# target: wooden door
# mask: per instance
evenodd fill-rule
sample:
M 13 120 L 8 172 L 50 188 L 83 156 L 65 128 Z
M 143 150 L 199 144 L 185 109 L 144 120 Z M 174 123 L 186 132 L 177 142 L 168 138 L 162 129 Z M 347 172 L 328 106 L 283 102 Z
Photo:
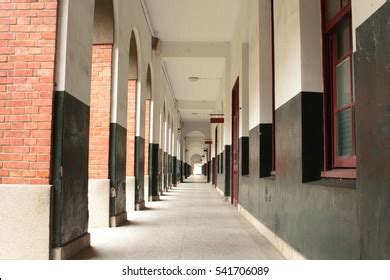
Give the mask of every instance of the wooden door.
M 216 127 L 215 132 L 215 159 L 213 169 L 214 175 L 215 173 L 214 179 L 214 183 L 215 187 L 217 186 L 218 170 L 218 138 L 218 127 Z
M 232 176 L 231 185 L 231 203 L 237 206 L 239 201 L 239 110 L 240 112 L 239 103 L 239 77 L 236 82 L 232 91 L 232 166 L 232 173 L 231 171 Z

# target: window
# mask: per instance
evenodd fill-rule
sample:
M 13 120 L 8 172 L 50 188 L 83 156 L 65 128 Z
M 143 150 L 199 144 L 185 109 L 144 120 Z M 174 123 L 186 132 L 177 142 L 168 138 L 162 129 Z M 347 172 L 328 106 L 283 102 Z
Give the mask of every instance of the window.
M 355 101 L 353 88 L 352 55 L 352 34 L 351 5 L 350 0 L 322 0 L 324 51 L 324 60 L 325 108 L 324 112 L 325 128 L 325 171 L 337 169 L 337 177 L 343 176 L 339 169 L 345 169 L 346 177 L 354 177 L 354 169 L 356 165 L 355 134 Z M 324 172 L 324 176 L 332 176 L 332 172 L 328 172 Z

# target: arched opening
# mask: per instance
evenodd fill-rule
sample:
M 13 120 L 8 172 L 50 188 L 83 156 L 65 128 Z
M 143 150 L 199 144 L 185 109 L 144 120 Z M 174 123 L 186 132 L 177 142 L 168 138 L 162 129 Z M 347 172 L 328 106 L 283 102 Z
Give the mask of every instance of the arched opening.
M 144 184 L 144 194 L 145 200 L 152 201 L 152 193 L 150 181 L 150 173 L 151 169 L 150 162 L 150 150 L 151 152 L 150 146 L 152 138 L 153 129 L 152 124 L 153 117 L 152 104 L 153 106 L 152 99 L 152 79 L 151 68 L 149 64 L 147 72 L 146 85 L 145 91 L 146 95 L 145 106 L 145 137 L 144 160 L 144 173 L 145 177 Z
M 127 125 L 126 156 L 126 170 L 127 184 L 126 207 L 128 212 L 135 211 L 135 187 L 136 183 L 135 174 L 135 143 L 137 123 L 136 124 L 137 104 L 137 97 L 139 89 L 139 72 L 140 67 L 139 62 L 139 51 L 135 32 L 133 31 L 131 34 L 129 46 L 129 61 L 128 76 L 127 117 Z
M 193 156 L 192 154 L 191 160 L 192 174 L 195 175 L 203 175 L 202 164 L 203 163 L 202 156 L 199 154 L 194 154 Z
M 165 186 L 165 168 L 166 170 L 165 163 L 165 156 L 166 148 L 165 150 L 166 136 L 166 106 L 164 101 L 163 107 L 160 114 L 160 157 L 159 184 L 159 191 L 160 195 L 163 195 L 163 193 Z
M 110 118 L 111 83 L 112 53 L 114 38 L 114 19 L 113 4 L 111 0 L 95 0 L 94 19 L 91 82 L 89 142 L 89 227 L 109 227 L 109 218 L 108 201 L 102 201 L 99 197 L 102 193 L 102 189 L 109 190 L 109 152 Z
M 196 154 L 202 155 L 201 157 L 203 162 L 202 167 L 202 174 L 207 175 L 209 172 L 207 164 L 209 155 L 209 145 L 205 144 L 206 136 L 205 131 L 197 130 L 192 130 L 194 131 L 189 131 L 185 133 L 184 138 L 184 146 L 185 144 L 183 159 L 184 163 L 183 172 L 185 176 L 183 177 L 188 178 L 188 176 L 192 175 L 194 171 L 194 166 L 192 160 L 193 155 Z
M 136 102 L 137 98 L 138 76 L 139 75 L 138 70 L 139 69 L 138 62 L 138 53 L 137 44 L 134 32 L 132 32 L 130 42 L 129 60 L 128 79 L 128 95 L 127 118 L 127 139 L 126 162 L 126 176 L 133 177 L 135 176 L 135 171 L 134 167 L 135 161 L 135 144 L 136 122 Z

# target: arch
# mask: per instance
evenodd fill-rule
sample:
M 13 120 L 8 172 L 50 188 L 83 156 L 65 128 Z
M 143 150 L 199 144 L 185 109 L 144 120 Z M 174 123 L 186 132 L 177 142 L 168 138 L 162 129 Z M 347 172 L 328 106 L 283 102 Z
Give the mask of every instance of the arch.
M 145 126 L 145 130 L 144 161 L 144 173 L 145 177 L 144 182 L 144 196 L 145 200 L 152 201 L 152 194 L 151 196 L 152 191 L 149 178 L 151 168 L 150 163 L 150 152 L 149 154 L 150 147 L 150 143 L 152 143 L 153 131 L 153 113 L 152 90 L 152 83 L 151 68 L 149 63 L 147 69 L 147 73 L 145 87 L 145 116 L 144 114 L 145 120 L 144 124 Z
M 108 179 L 109 151 L 109 136 L 110 114 L 111 88 L 112 54 L 114 35 L 114 14 L 113 1 L 96 0 L 94 14 L 93 39 L 91 75 L 90 131 L 89 144 L 89 179 Z
M 129 63 L 128 76 L 128 80 L 138 80 L 139 78 L 139 74 L 141 73 L 140 68 L 140 58 L 139 49 L 136 35 L 135 34 L 133 30 L 130 37 L 129 50 Z
M 203 153 L 204 145 L 204 144 L 200 142 L 194 142 L 190 144 L 186 147 L 189 149 L 194 149 L 198 148 L 202 150 Z
M 100 190 L 99 186 L 105 185 L 109 190 L 109 174 L 110 142 L 111 96 L 113 60 L 112 56 L 114 40 L 115 22 L 114 3 L 110 0 L 95 0 L 93 35 L 92 57 L 91 74 L 91 85 L 89 139 L 89 175 L 89 197 L 90 201 L 89 208 L 89 227 L 108 227 L 110 213 L 101 210 L 106 209 L 107 205 L 103 205 L 100 201 L 96 200 L 96 193 Z
M 93 44 L 114 44 L 114 34 L 116 29 L 115 22 L 116 24 L 115 18 L 114 5 L 112 0 L 95 0 L 94 18 L 93 33 Z
M 202 155 L 201 155 L 197 153 L 192 155 L 190 160 L 191 162 L 191 164 L 198 164 L 203 162 L 203 160 Z
M 147 69 L 146 84 L 147 88 L 146 95 L 146 99 L 154 100 L 153 99 L 153 74 L 152 67 L 151 63 L 149 63 Z
M 204 150 L 205 148 L 203 142 L 195 141 L 193 142 L 187 142 L 186 151 L 187 149 L 187 159 L 190 160 L 194 154 L 199 154 L 203 155 L 204 154 Z
M 139 38 L 137 30 L 134 28 L 130 34 L 129 49 L 129 56 L 128 79 L 128 93 L 127 116 L 127 141 L 126 164 L 126 175 L 131 177 L 135 177 L 135 140 L 138 123 L 137 118 L 137 101 L 140 90 L 141 66 L 141 58 Z
M 194 131 L 198 131 L 204 134 L 206 138 L 211 138 L 210 128 L 210 124 L 208 123 L 200 123 L 192 122 L 190 123 L 184 123 L 182 130 L 182 134 L 185 136 L 187 136 L 187 134 L 192 132 Z

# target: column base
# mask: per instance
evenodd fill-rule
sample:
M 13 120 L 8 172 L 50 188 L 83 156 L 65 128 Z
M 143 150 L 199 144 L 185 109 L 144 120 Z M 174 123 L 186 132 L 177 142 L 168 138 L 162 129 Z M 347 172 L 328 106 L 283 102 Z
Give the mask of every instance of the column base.
M 127 213 L 126 211 L 122 213 L 115 216 L 110 217 L 110 227 L 119 227 L 124 224 L 127 220 Z
M 137 204 L 135 204 L 135 211 L 141 211 L 145 209 L 145 201 L 142 202 Z
M 51 259 L 54 260 L 66 260 L 77 254 L 81 251 L 90 247 L 90 235 L 91 234 L 87 233 L 73 241 L 61 247 L 57 247 L 52 249 L 51 255 Z
M 151 201 L 160 201 L 160 196 L 152 196 L 151 199 Z

